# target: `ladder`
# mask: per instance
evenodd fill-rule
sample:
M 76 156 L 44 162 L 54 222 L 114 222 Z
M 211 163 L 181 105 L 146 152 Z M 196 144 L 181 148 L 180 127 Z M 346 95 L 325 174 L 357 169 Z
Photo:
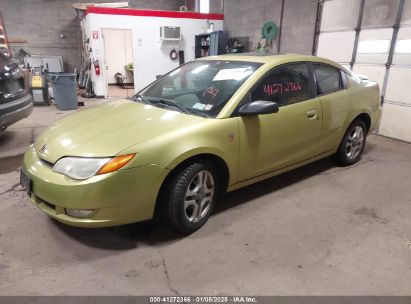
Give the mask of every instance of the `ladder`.
M 10 57 L 11 55 L 10 47 L 8 41 L 7 36 L 4 25 L 2 16 L 0 11 L 0 53 L 2 53 L 6 56 Z

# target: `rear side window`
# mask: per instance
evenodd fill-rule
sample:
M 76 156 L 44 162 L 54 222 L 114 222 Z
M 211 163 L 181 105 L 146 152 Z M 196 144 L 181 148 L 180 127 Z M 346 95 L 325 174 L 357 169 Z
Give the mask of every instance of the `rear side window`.
M 253 101 L 258 100 L 274 101 L 280 106 L 284 106 L 306 100 L 311 99 L 309 73 L 307 64 L 303 63 L 296 64 L 291 64 L 278 67 L 257 86 L 252 92 L 251 97 Z
M 317 94 L 320 95 L 328 94 L 342 89 L 342 85 L 341 81 L 340 72 L 338 69 L 332 67 L 321 65 L 314 65 L 314 69 L 317 86 Z

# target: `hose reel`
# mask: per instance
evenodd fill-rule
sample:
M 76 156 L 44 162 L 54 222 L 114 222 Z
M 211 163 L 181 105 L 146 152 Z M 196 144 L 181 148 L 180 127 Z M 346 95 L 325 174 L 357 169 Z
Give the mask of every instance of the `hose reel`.
M 278 33 L 278 27 L 274 22 L 268 21 L 266 22 L 265 22 L 262 28 L 262 37 L 268 40 L 272 40 L 276 38 Z

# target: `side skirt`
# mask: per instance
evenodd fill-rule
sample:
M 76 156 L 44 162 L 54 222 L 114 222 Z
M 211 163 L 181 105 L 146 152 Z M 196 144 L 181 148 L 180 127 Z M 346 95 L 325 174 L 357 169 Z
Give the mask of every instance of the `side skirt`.
M 327 157 L 332 155 L 336 153 L 336 149 L 333 149 L 333 150 L 323 153 L 314 157 L 301 162 L 296 163 L 292 165 L 261 175 L 250 179 L 245 180 L 235 184 L 229 186 L 226 192 L 230 192 L 244 187 L 261 181 L 281 174 L 297 168 Z

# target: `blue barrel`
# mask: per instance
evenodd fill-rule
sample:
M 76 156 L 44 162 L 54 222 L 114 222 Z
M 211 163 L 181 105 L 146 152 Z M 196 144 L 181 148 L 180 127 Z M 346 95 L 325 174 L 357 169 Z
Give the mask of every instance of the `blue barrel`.
M 59 110 L 73 110 L 77 108 L 77 99 L 76 78 L 76 74 L 72 73 L 50 73 L 49 75 L 52 85 L 53 93 L 56 104 Z

